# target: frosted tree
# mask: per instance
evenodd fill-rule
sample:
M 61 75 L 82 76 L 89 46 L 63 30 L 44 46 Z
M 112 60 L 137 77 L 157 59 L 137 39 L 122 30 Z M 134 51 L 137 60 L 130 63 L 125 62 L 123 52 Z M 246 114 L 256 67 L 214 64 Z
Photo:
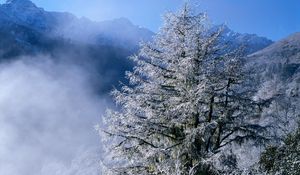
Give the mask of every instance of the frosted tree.
M 280 175 L 278 174 L 287 175 L 293 175 L 300 174 L 300 128 L 298 128 L 295 132 L 288 135 L 281 146 L 271 146 L 267 148 L 265 152 L 261 155 L 260 162 L 259 162 L 261 166 L 262 170 L 266 170 L 268 174 L 275 174 Z
M 283 82 L 279 77 L 275 76 L 270 80 L 262 79 L 256 95 L 255 94 L 255 98 L 264 99 L 264 100 L 268 99 L 272 99 L 272 103 L 268 106 L 270 107 L 264 109 L 263 116 L 270 124 L 275 135 L 277 135 L 277 141 L 281 141 L 287 135 L 293 131 L 297 130 L 297 121 L 299 121 L 300 112 L 299 99 L 299 93 L 300 95 L 299 87 L 300 87 L 296 80 L 288 80 L 292 83 Z M 255 77 L 260 77 L 263 75 L 259 74 Z
M 152 42 L 142 44 L 139 54 L 132 57 L 137 65 L 132 72 L 127 73 L 131 86 L 124 85 L 121 90 L 116 90 L 112 93 L 121 109 L 116 111 L 110 110 L 105 117 L 105 126 L 103 138 L 107 138 L 109 152 L 112 159 L 108 165 L 105 174 L 140 175 L 146 174 L 165 175 L 224 174 L 233 172 L 237 167 L 236 156 L 232 150 L 235 143 L 242 144 L 250 140 L 257 142 L 265 140 L 264 133 L 265 127 L 257 124 L 260 115 L 262 102 L 254 101 L 252 97 L 254 91 L 247 86 L 248 80 L 242 70 L 241 52 L 229 52 L 224 45 L 220 45 L 222 29 L 215 29 L 211 27 L 205 14 L 195 14 L 186 5 L 179 13 L 170 13 L 165 16 L 165 24 Z
M 274 132 L 279 136 L 277 140 L 267 147 L 260 157 L 260 165 L 261 171 L 265 171 L 266 174 L 287 175 L 293 175 L 300 174 L 300 127 L 299 122 L 300 116 L 299 95 L 300 93 L 299 88 L 299 84 L 294 81 L 289 80 L 292 82 L 290 83 L 279 81 L 275 81 L 277 84 L 269 86 L 261 89 L 272 91 L 272 90 L 276 92 L 271 96 L 277 96 L 273 101 L 269 108 L 266 109 L 267 112 L 266 117 L 271 118 Z M 260 97 L 266 97 L 264 96 L 269 93 L 265 93 Z

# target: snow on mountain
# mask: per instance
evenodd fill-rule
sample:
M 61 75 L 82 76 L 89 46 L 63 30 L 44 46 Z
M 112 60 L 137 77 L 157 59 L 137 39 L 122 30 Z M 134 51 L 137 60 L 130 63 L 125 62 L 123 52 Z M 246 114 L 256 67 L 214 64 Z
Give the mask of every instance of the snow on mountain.
M 277 132 L 284 135 L 292 131 L 296 126 L 300 116 L 296 116 L 300 113 L 300 38 L 300 33 L 296 33 L 275 43 L 264 49 L 252 54 L 247 57 L 248 63 L 247 67 L 251 69 L 256 76 L 257 85 L 260 89 L 257 95 L 258 98 L 266 99 L 273 98 L 274 100 L 270 106 L 265 112 L 267 117 L 271 117 L 270 119 L 277 127 Z
M 255 34 L 249 34 L 245 33 L 243 34 L 235 32 L 227 27 L 228 26 L 223 26 L 223 31 L 222 35 L 226 44 L 229 44 L 232 49 L 237 49 L 241 47 L 242 47 L 245 49 L 245 53 L 248 54 L 250 54 L 260 50 L 272 44 L 274 42 L 273 41 L 267 38 L 258 36 Z
M 287 80 L 287 78 L 291 78 L 295 75 L 300 72 L 300 33 L 295 33 L 286 38 L 279 41 L 273 44 L 266 48 L 259 51 L 248 56 L 248 61 L 255 66 L 258 72 L 265 72 L 266 76 L 276 75 L 280 77 L 284 80 Z
M 291 35 L 273 44 L 268 47 L 253 54 L 248 57 L 250 57 L 258 59 L 261 61 L 265 61 L 269 62 L 287 64 L 300 64 L 300 32 Z

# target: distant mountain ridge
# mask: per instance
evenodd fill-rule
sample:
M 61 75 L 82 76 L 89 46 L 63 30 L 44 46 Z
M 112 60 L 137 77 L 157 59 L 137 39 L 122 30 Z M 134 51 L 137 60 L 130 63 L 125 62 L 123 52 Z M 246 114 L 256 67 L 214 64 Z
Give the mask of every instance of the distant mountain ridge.
M 251 64 L 256 67 L 257 71 L 255 72 L 263 73 L 267 76 L 276 76 L 284 81 L 288 81 L 289 79 L 299 75 L 300 79 L 300 33 L 295 33 L 265 48 L 254 53 L 249 55 L 248 58 Z
M 82 66 L 90 71 L 91 70 L 95 80 L 100 79 L 103 81 L 100 90 L 102 92 L 108 92 L 113 85 L 118 85 L 120 80 L 125 81 L 125 71 L 132 70 L 133 63 L 126 58 L 136 52 L 141 41 L 151 41 L 154 33 L 148 29 L 140 27 L 131 23 L 128 19 L 124 18 L 99 22 L 95 22 L 85 18 L 78 18 L 71 13 L 61 12 L 49 12 L 37 6 L 29 0 L 7 0 L 7 2 L 0 5 L 0 60 L 8 60 L 15 59 L 22 56 L 48 55 L 58 60 L 66 60 L 70 63 Z M 248 34 L 241 34 L 234 32 L 226 27 L 222 35 L 225 42 L 234 49 L 244 45 L 246 54 L 250 54 L 262 49 L 273 43 L 272 41 L 266 38 Z
M 267 38 L 258 36 L 255 34 L 251 34 L 243 33 L 243 34 L 236 32 L 233 31 L 226 26 L 223 26 L 223 31 L 222 35 L 226 43 L 227 44 L 228 44 L 234 49 L 238 49 L 239 47 L 243 47 L 245 50 L 245 54 L 250 54 L 260 50 L 274 43 L 273 41 Z
M 147 29 L 132 24 L 128 19 L 124 18 L 99 22 L 95 22 L 85 18 L 78 18 L 70 13 L 62 12 L 50 12 L 46 11 L 42 8 L 37 7 L 36 5 L 29 0 L 6 0 L 8 1 L 0 6 L 0 22 L 5 23 L 13 23 L 27 27 L 41 33 L 47 32 L 47 35 L 53 37 L 60 37 L 86 43 L 109 44 L 115 45 L 117 43 L 122 46 L 130 47 L 131 44 L 137 46 L 141 40 L 147 41 L 151 40 L 154 33 Z M 261 49 L 273 43 L 271 40 L 251 34 L 241 34 L 234 32 L 227 27 L 223 31 L 223 37 L 234 47 L 238 47 L 241 45 L 247 46 L 247 53 L 252 53 Z M 114 42 L 116 40 L 119 42 Z
M 78 18 L 70 13 L 62 12 L 50 12 L 46 11 L 42 8 L 37 7 L 36 5 L 29 0 L 9 0 L 0 6 L 0 13 L 3 14 L 0 18 L 1 21 L 11 22 L 28 27 L 42 33 L 47 32 L 47 35 L 51 35 L 55 37 L 63 37 L 66 39 L 71 39 L 88 42 L 86 41 L 94 42 L 98 39 L 103 39 L 102 35 L 107 38 L 110 37 L 114 37 L 111 39 L 123 40 L 128 44 L 138 45 L 139 40 L 149 40 L 153 34 L 150 30 L 133 25 L 130 21 L 124 18 L 108 21 L 98 22 L 94 22 L 86 18 Z

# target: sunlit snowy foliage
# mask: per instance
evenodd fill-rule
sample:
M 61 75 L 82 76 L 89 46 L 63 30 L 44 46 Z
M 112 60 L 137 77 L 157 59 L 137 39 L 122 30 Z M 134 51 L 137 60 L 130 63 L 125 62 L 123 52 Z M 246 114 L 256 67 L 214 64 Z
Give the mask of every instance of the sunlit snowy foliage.
M 300 174 L 300 128 L 298 128 L 298 130 L 294 133 L 289 134 L 282 145 L 280 146 L 274 146 L 268 147 L 264 153 L 262 155 L 260 161 L 261 166 L 263 170 L 267 171 L 268 174 L 278 174 L 291 175 L 295 175 Z
M 251 141 L 255 143 L 263 143 L 268 140 L 266 133 L 268 128 L 259 124 L 262 108 L 269 103 L 270 99 L 254 99 L 255 90 L 251 86 L 251 80 L 247 73 L 243 71 L 242 48 L 235 51 L 226 52 L 226 45 L 220 44 L 222 29 L 212 29 L 206 15 L 194 13 L 187 5 L 177 13 L 170 13 L 165 16 L 165 24 L 152 42 L 142 44 L 139 54 L 131 57 L 137 64 L 133 72 L 126 73 L 131 83 L 130 87 L 125 85 L 121 89 L 111 92 L 121 109 L 116 111 L 109 109 L 105 117 L 105 129 L 100 129 L 109 153 L 104 162 L 104 174 L 137 175 L 161 174 L 176 175 L 217 174 L 231 174 L 235 172 L 239 172 L 237 164 L 237 156 L 234 152 L 235 145 L 242 145 Z

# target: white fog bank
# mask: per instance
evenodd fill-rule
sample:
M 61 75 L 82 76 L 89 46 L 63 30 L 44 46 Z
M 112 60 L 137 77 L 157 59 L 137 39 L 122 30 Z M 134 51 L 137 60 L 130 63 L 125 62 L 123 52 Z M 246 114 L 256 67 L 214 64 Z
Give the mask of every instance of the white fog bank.
M 99 121 L 105 105 L 105 101 L 95 95 L 88 81 L 88 74 L 83 70 L 75 66 L 68 66 L 50 61 L 45 61 L 45 58 L 37 58 L 33 59 L 24 59 L 28 61 L 20 61 L 0 65 L 0 175 L 93 175 L 97 173 L 99 139 L 97 134 L 93 127 Z

